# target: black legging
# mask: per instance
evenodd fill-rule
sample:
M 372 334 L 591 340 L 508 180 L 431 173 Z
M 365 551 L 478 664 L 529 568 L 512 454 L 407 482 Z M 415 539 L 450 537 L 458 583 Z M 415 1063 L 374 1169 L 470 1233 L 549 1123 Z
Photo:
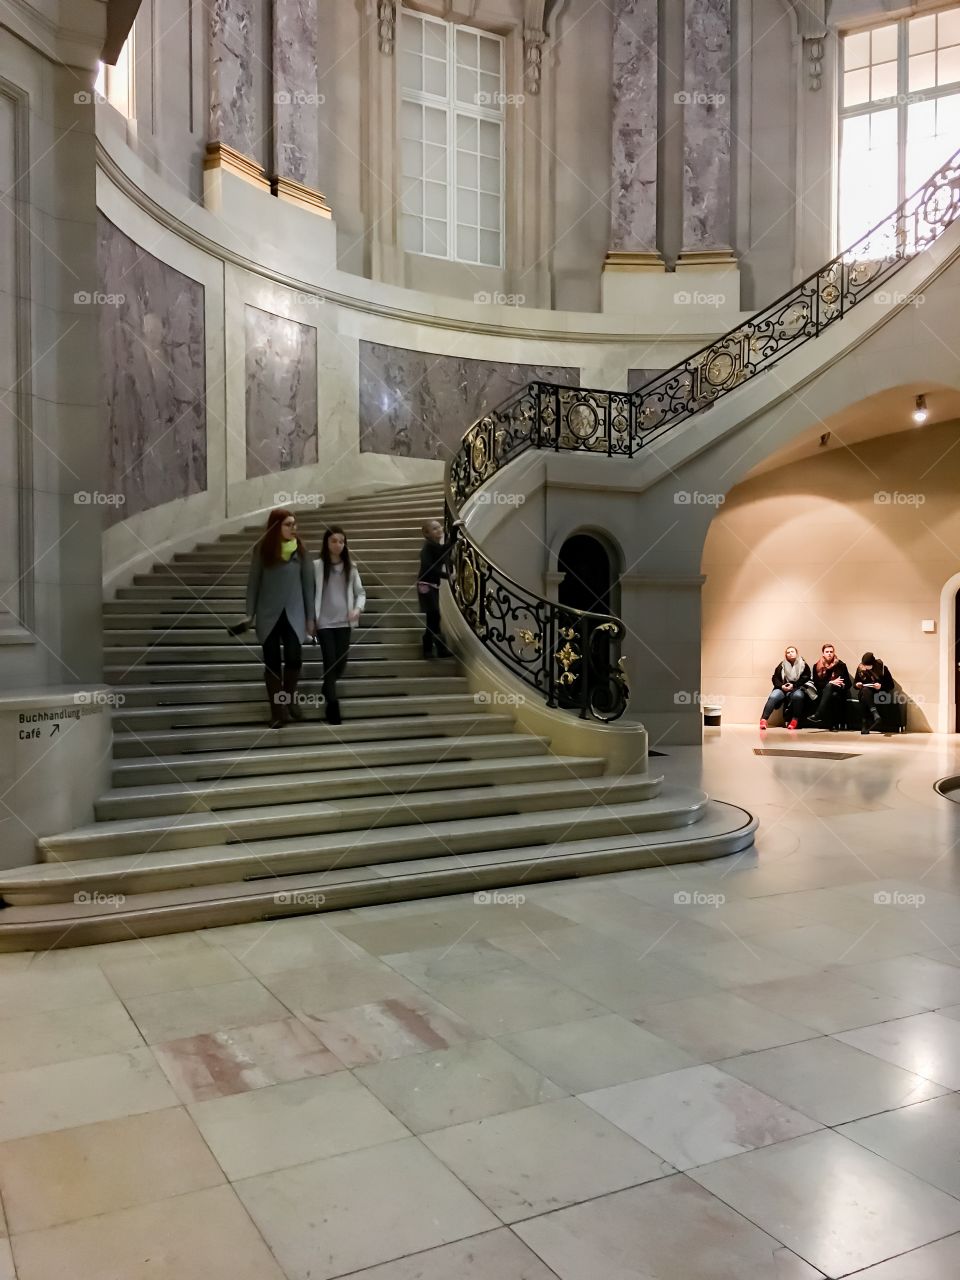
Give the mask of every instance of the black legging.
M 837 686 L 828 682 L 823 688 L 813 716 L 820 723 L 832 726 L 837 721 L 847 692 L 845 686 Z
M 263 644 L 263 658 L 266 671 L 280 681 L 285 671 L 288 676 L 300 672 L 302 665 L 302 647 L 301 642 L 289 621 L 284 610 Z
M 337 680 L 343 676 L 347 663 L 351 634 L 350 626 L 318 629 L 317 635 L 323 661 L 323 674 L 322 687 L 323 695 L 327 703 L 337 704 Z

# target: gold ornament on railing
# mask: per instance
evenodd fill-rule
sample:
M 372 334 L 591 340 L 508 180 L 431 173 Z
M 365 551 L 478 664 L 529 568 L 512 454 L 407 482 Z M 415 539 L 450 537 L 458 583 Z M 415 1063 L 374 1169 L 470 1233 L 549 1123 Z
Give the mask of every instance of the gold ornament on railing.
M 573 664 L 580 661 L 580 655 L 570 646 L 569 639 L 562 649 L 555 653 L 555 657 L 562 667 L 563 671 L 559 678 L 560 683 L 569 685 L 576 681 L 577 676 L 571 669 Z

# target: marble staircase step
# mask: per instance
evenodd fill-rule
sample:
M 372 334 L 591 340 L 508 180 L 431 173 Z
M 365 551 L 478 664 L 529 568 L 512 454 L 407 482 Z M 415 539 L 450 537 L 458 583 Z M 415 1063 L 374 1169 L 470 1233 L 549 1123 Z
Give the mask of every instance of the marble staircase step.
M 114 731 L 148 732 L 152 729 L 237 724 L 266 724 L 268 717 L 266 698 L 251 698 L 235 703 L 224 702 L 207 705 L 186 705 L 181 707 L 131 708 L 119 705 L 113 713 Z M 364 696 L 345 698 L 341 701 L 341 712 L 344 720 L 392 717 L 468 714 L 478 708 L 473 696 L 467 693 L 448 694 Z
M 245 644 L 249 647 L 259 647 L 253 630 L 240 636 L 230 638 L 226 634 L 227 619 L 243 616 L 241 607 L 234 611 L 225 611 L 223 626 L 218 628 L 177 629 L 168 628 L 157 631 L 145 628 L 133 629 L 104 627 L 104 642 L 106 648 L 141 646 L 149 647 L 205 644 L 216 646 L 233 641 L 236 646 Z M 351 645 L 351 654 L 356 644 L 384 641 L 418 643 L 423 632 L 423 625 L 411 614 L 409 619 L 395 625 L 389 615 L 383 619 L 365 617 L 356 629 L 354 641 Z
M 187 663 L 224 662 L 246 662 L 260 658 L 261 650 L 255 639 L 228 638 L 222 630 L 219 634 L 219 643 L 198 644 L 190 637 L 191 643 L 179 643 L 174 647 L 160 643 L 143 643 L 135 645 L 109 644 L 105 645 L 105 661 L 111 665 L 122 664 L 128 670 L 140 664 L 148 665 L 153 663 L 168 664 L 172 661 Z M 395 659 L 413 660 L 421 656 L 420 633 L 412 633 L 405 642 L 380 642 L 376 636 L 352 644 L 350 652 L 351 662 L 358 660 L 391 662 Z
M 124 684 L 121 694 L 125 708 L 174 706 L 204 706 L 217 703 L 266 702 L 262 666 L 260 671 L 221 682 L 204 682 L 144 684 Z M 388 696 L 401 697 L 428 697 L 438 694 L 468 694 L 469 690 L 467 679 L 454 673 L 446 676 L 426 674 L 401 681 L 387 675 L 378 678 L 369 676 L 355 677 L 348 666 L 348 674 L 339 682 L 338 691 L 342 699 Z M 314 701 L 322 694 L 321 664 L 307 660 L 297 694 Z
M 261 661 L 245 661 L 241 659 L 236 662 L 200 663 L 193 664 L 181 663 L 165 665 L 154 663 L 132 667 L 114 666 L 105 668 L 104 677 L 108 684 L 125 685 L 146 682 L 152 684 L 178 683 L 186 682 L 199 684 L 208 681 L 254 680 L 263 681 L 263 665 Z M 401 659 L 386 663 L 374 660 L 354 659 L 351 654 L 347 678 L 370 677 L 398 681 L 419 678 L 457 675 L 459 668 L 454 659 Z M 317 660 L 311 651 L 308 661 L 308 675 L 310 662 Z

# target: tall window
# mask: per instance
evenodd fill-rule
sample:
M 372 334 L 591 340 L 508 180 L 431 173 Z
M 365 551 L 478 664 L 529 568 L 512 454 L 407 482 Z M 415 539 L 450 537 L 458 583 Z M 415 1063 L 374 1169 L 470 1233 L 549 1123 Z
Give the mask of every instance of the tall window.
M 134 33 L 132 29 L 123 45 L 115 65 L 99 64 L 95 87 L 96 92 L 104 97 L 119 111 L 128 118 L 132 119 L 135 115 L 133 84 L 134 61 L 133 56 Z
M 501 267 L 503 256 L 503 139 L 504 133 L 503 40 L 496 36 L 406 10 L 402 14 L 400 72 L 401 86 L 400 123 L 401 163 L 401 235 L 403 247 L 411 252 L 476 264 Z
M 850 245 L 897 206 L 960 146 L 960 6 L 935 13 L 901 20 L 841 38 L 839 206 L 839 246 Z

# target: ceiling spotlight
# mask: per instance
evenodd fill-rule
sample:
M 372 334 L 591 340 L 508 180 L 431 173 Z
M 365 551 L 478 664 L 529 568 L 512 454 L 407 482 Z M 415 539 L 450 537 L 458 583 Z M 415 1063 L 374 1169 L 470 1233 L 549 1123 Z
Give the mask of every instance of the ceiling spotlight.
M 921 425 L 927 421 L 929 415 L 927 409 L 925 396 L 921 394 L 916 397 L 915 408 L 912 415 L 913 420 L 917 425 Z

